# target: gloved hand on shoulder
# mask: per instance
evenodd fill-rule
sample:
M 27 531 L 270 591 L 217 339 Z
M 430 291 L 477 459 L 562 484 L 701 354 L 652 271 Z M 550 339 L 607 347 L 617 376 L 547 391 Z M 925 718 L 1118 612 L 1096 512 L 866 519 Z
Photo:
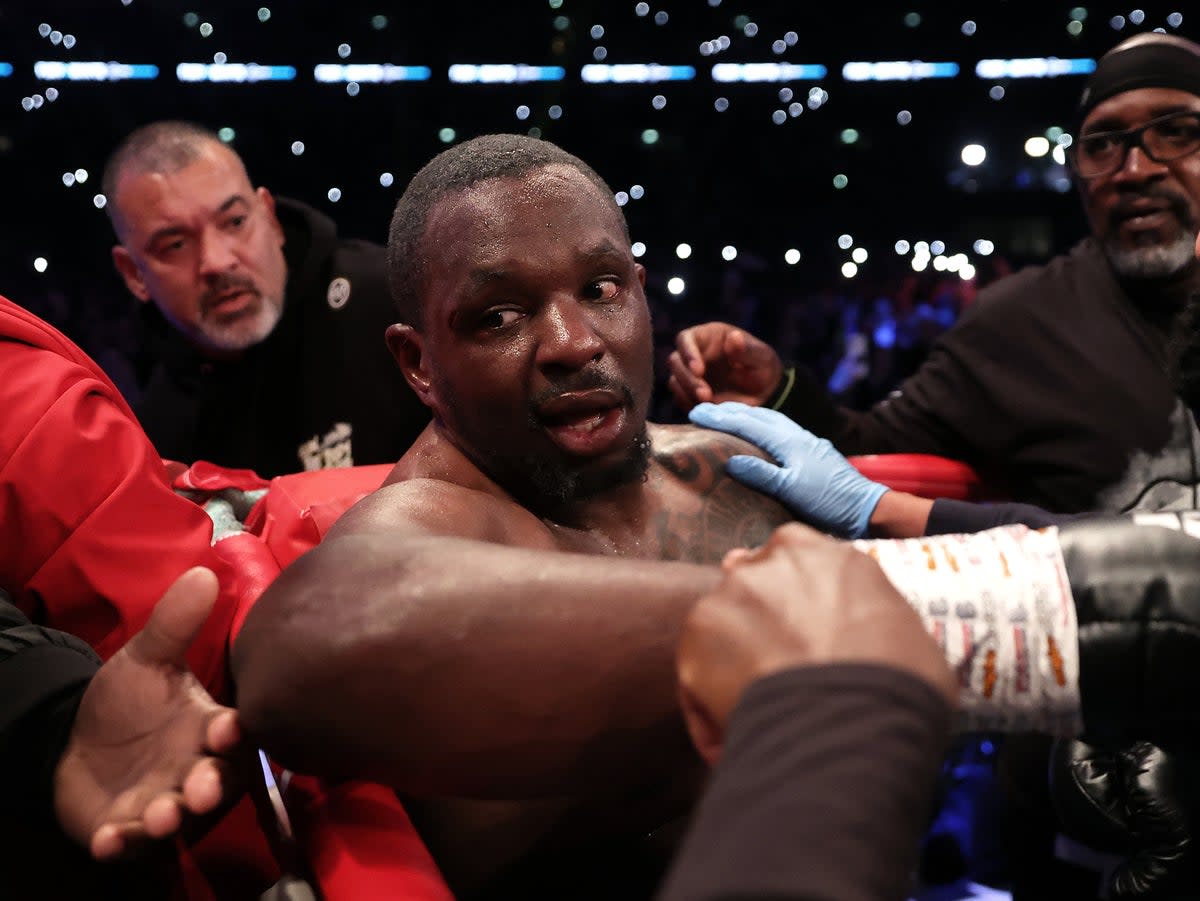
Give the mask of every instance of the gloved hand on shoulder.
M 734 402 L 720 404 L 702 403 L 692 408 L 688 416 L 694 424 L 735 435 L 756 445 L 776 459 L 776 463 L 746 455 L 737 455 L 728 460 L 727 471 L 739 482 L 775 498 L 788 507 L 797 518 L 826 532 L 842 538 L 860 538 L 866 536 L 870 519 L 880 499 L 890 489 L 863 476 L 825 439 L 819 438 L 777 411 Z

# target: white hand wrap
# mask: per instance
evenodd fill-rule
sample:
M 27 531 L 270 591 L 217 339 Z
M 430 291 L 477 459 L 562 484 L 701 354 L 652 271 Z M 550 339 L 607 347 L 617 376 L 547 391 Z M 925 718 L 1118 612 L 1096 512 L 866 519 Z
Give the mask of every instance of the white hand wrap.
M 1075 608 L 1055 529 L 1033 531 L 1024 526 L 1010 526 L 973 534 L 898 540 L 859 540 L 854 546 L 873 557 L 921 617 L 959 676 L 962 728 L 966 731 L 1036 731 L 1065 736 L 1078 735 L 1082 728 L 1078 682 L 1079 662 Z

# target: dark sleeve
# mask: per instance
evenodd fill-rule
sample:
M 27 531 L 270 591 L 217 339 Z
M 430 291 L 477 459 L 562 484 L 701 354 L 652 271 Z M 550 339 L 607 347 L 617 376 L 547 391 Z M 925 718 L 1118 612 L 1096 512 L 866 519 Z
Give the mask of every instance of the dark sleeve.
M 974 503 L 948 499 L 936 499 L 933 504 L 926 526 L 925 535 L 972 533 L 1006 525 L 1022 524 L 1035 529 L 1062 524 L 1086 517 L 1093 514 L 1055 514 L 1033 505 L 1018 503 Z
M 792 388 L 776 408 L 810 430 L 830 440 L 844 455 L 900 453 L 923 453 L 963 460 L 973 465 L 1006 463 L 1010 446 L 1022 440 L 1020 422 L 1011 415 L 1015 405 L 1034 403 L 1028 398 L 1045 394 L 1045 357 L 1055 350 L 1030 317 L 1041 308 L 1030 299 L 1047 291 L 1035 269 L 989 285 L 953 327 L 938 337 L 919 368 L 885 399 L 863 411 L 836 406 L 818 381 L 798 368 Z
M 948 740 L 951 716 L 949 705 L 930 686 L 915 677 L 883 666 L 847 664 L 793 669 L 763 679 L 749 688 L 732 716 L 723 754 L 658 901 L 728 901 L 826 899 L 833 901 L 878 901 L 907 898 L 922 836 L 933 810 L 935 784 Z
M 962 436 L 976 427 L 981 409 L 987 405 L 986 396 L 977 389 L 976 381 L 954 355 L 936 344 L 924 364 L 892 395 L 863 412 L 835 405 L 823 386 L 804 367 L 796 366 L 786 371 L 777 394 L 768 404 L 814 433 L 827 438 L 845 455 L 876 453 L 922 453 L 958 458 L 965 455 L 971 446 Z
M 813 433 L 825 437 L 831 436 L 838 423 L 839 410 L 824 388 L 810 371 L 801 365 L 789 362 L 774 393 L 763 405 L 781 412 Z
M 0 772 L 10 775 L 5 792 L 7 811 L 20 810 L 44 819 L 53 818 L 53 775 L 66 744 L 80 699 L 100 662 L 92 650 L 83 642 L 67 634 L 35 626 L 0 591 Z

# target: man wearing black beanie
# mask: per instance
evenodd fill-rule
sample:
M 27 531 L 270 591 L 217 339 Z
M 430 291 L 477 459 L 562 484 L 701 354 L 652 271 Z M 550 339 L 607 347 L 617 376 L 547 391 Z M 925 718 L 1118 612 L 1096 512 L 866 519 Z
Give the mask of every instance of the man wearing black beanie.
M 702 401 L 736 400 L 777 409 L 848 454 L 930 453 L 965 461 L 1004 485 L 1008 497 L 1058 512 L 1184 509 L 1200 506 L 1200 436 L 1166 373 L 1166 350 L 1171 324 L 1190 293 L 1200 288 L 1193 247 L 1200 224 L 1200 46 L 1177 36 L 1149 32 L 1124 41 L 1100 58 L 1076 108 L 1074 141 L 1068 153 L 1092 233 L 1068 253 L 988 285 L 956 325 L 935 344 L 923 365 L 891 398 L 863 412 L 837 406 L 801 367 L 786 368 L 769 345 L 725 323 L 707 323 L 681 332 L 671 362 L 671 388 L 685 410 Z
M 1090 224 L 1116 274 L 1124 279 L 1176 279 L 1190 286 L 1196 234 L 1200 224 L 1200 161 L 1194 155 L 1200 144 L 1200 47 L 1179 37 L 1150 33 L 1130 38 L 1103 57 L 1084 91 L 1079 104 L 1077 137 L 1069 157 L 1078 178 Z

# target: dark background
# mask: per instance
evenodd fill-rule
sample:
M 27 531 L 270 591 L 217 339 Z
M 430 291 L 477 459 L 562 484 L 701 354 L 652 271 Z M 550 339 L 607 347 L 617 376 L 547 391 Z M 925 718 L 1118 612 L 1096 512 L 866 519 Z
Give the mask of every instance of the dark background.
M 1123 37 L 1155 27 L 1192 37 L 1200 18 L 1178 5 L 1145 6 L 1142 24 L 1113 28 L 1112 16 L 1133 17 L 1129 4 L 1086 5 L 1079 35 L 1067 31 L 1079 8 L 1069 3 L 891 3 L 656 0 L 638 17 L 634 1 L 538 0 L 481 3 L 231 2 L 152 0 L 4 0 L 0 5 L 0 62 L 12 63 L 13 73 L 0 79 L 0 291 L 44 314 L 97 355 L 133 340 L 122 324 L 134 306 L 110 268 L 108 219 L 93 203 L 105 157 L 122 135 L 143 122 L 172 116 L 232 129 L 253 181 L 330 212 L 346 234 L 382 241 L 393 204 L 412 172 L 445 146 L 438 133 L 449 127 L 459 140 L 487 131 L 524 131 L 532 128 L 589 161 L 618 192 L 641 184 L 646 196 L 625 206 L 635 240 L 646 243 L 652 301 L 663 310 L 661 332 L 715 315 L 744 321 L 804 354 L 831 336 L 784 321 L 823 303 L 831 322 L 846 304 L 906 292 L 932 298 L 947 278 L 928 269 L 914 285 L 910 257 L 896 255 L 895 241 L 939 240 L 972 258 L 980 285 L 1008 269 L 1066 248 L 1086 231 L 1079 204 L 1062 166 L 1024 154 L 1024 141 L 1056 125 L 1069 130 L 1083 76 L 992 81 L 975 76 L 975 62 L 987 57 L 1097 57 Z M 33 75 L 34 60 L 153 62 L 161 71 L 154 81 L 41 83 Z M 249 84 L 180 83 L 174 72 L 178 61 L 211 62 L 218 51 L 232 61 L 296 66 L 295 81 Z M 695 80 L 641 85 L 585 84 L 578 75 L 602 45 L 607 63 L 648 62 L 695 65 Z M 356 97 L 342 84 L 315 83 L 312 66 L 329 62 L 427 65 L 433 70 L 429 82 L 362 85 Z M 451 84 L 445 70 L 452 62 L 562 64 L 568 73 L 562 82 L 509 85 Z M 846 83 L 841 65 L 850 60 L 957 61 L 961 73 L 951 80 Z M 822 63 L 829 71 L 820 82 L 719 84 L 709 74 L 713 62 Z M 802 102 L 815 84 L 829 93 L 827 103 L 778 125 L 771 121 L 785 86 Z M 870 254 L 853 280 L 840 273 L 850 253 L 836 244 L 842 233 Z M 968 171 L 959 154 L 968 142 L 987 146 L 987 162 Z M 38 35 L 40 22 L 76 38 L 70 50 Z M 58 99 L 26 112 L 20 101 L 54 86 Z M 703 57 L 700 44 L 725 34 L 729 49 Z M 669 276 L 684 277 L 688 288 L 677 298 L 662 289 Z M 772 43 L 792 30 L 799 38 L 784 54 L 773 53 Z M 210 37 L 184 22 L 188 11 L 213 27 Z M 66 187 L 62 175 L 86 168 L 88 182 Z M 971 251 L 981 237 L 997 247 L 991 258 Z M 694 247 L 691 259 L 679 260 L 673 248 L 685 240 Z M 956 306 L 971 300 L 971 286 L 955 286 Z M 803 253 L 798 266 L 783 262 L 788 247 Z M 720 258 L 727 243 L 739 249 L 733 263 Z M 642 143 L 647 127 L 660 131 L 656 145 Z M 839 138 L 848 127 L 861 135 L 851 146 Z M 521 103 L 533 110 L 525 122 L 514 115 Z M 845 190 L 832 186 L 838 172 L 850 179 Z M 1002 101 L 988 97 L 997 83 L 1006 89 Z M 1172 12 L 1184 13 L 1181 27 L 1167 25 Z M 911 111 L 911 124 L 897 124 L 899 110 Z M 289 150 L 296 139 L 307 145 L 301 157 Z M 718 96 L 730 102 L 726 113 L 713 108 Z M 916 28 L 904 23 L 911 11 L 922 17 Z M 546 114 L 553 103 L 564 111 L 557 121 Z M 378 181 L 385 170 L 396 178 L 389 188 Z M 341 188 L 340 202 L 327 200 L 330 187 Z M 970 37 L 961 28 L 968 18 L 978 26 Z M 44 274 L 33 269 L 37 256 L 48 261 Z M 660 111 L 650 101 L 660 93 L 668 102 Z M 265 4 L 272 13 L 265 23 L 255 13 Z M 749 19 L 758 27 L 752 38 L 741 25 Z

